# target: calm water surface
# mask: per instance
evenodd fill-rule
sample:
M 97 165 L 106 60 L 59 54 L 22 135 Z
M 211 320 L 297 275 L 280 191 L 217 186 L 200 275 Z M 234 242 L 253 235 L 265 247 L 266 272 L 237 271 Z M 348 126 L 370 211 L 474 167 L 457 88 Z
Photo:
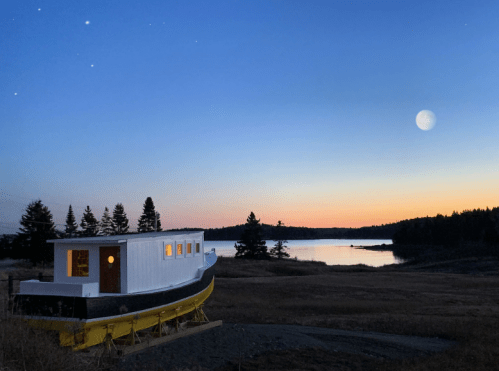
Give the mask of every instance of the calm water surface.
M 298 260 L 308 260 L 323 261 L 330 265 L 350 265 L 363 264 L 375 267 L 403 262 L 394 256 L 391 251 L 372 251 L 354 248 L 349 246 L 368 246 L 386 244 L 392 244 L 392 240 L 346 239 L 321 239 L 319 240 L 291 240 L 286 243 L 288 247 L 287 251 L 292 258 L 297 257 Z M 215 248 L 218 256 L 224 256 L 231 257 L 235 255 L 236 251 L 234 245 L 237 241 L 205 241 L 205 248 L 209 249 Z M 269 251 L 275 245 L 275 241 L 265 241 Z

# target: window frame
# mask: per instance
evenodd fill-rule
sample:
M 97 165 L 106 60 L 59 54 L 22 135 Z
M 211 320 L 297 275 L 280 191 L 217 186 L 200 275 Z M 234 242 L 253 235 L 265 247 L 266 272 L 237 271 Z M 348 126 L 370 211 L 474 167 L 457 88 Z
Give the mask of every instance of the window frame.
M 175 243 L 175 257 L 178 258 L 184 258 L 185 256 L 185 240 L 176 240 Z M 178 252 L 178 245 L 182 244 L 182 254 L 179 255 Z
M 194 256 L 194 252 L 193 247 L 194 249 L 194 244 L 192 240 L 187 240 L 185 244 L 185 256 L 188 257 L 192 257 Z M 188 247 L 189 243 L 191 246 L 191 253 L 188 252 Z
M 201 240 L 195 240 L 194 243 L 194 252 L 193 252 L 195 256 L 198 256 L 202 254 L 202 245 Z M 197 252 L 196 247 L 197 244 L 199 244 L 199 252 Z
M 66 252 L 66 273 L 67 277 L 87 278 L 90 277 L 90 251 L 91 250 L 82 248 L 83 249 L 67 249 Z M 73 264 L 74 258 L 73 254 L 75 251 L 79 253 L 81 251 L 86 251 L 87 255 L 87 270 L 86 275 L 74 275 L 74 271 L 75 271 Z M 78 259 L 80 258 L 75 258 Z
M 175 258 L 175 250 L 174 246 L 176 246 L 175 244 L 170 241 L 168 242 L 163 242 L 163 250 L 162 256 L 163 254 L 163 260 L 171 260 Z M 171 255 L 167 255 L 166 252 L 166 246 L 167 246 L 170 245 L 172 250 L 171 251 Z

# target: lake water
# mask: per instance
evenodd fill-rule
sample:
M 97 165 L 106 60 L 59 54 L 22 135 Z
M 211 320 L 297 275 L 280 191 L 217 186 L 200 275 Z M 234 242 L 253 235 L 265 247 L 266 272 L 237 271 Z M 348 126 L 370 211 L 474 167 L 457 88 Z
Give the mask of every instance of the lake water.
M 350 246 L 368 246 L 386 244 L 392 244 L 392 240 L 346 239 L 321 239 L 319 240 L 291 240 L 286 243 L 288 247 L 287 251 L 291 257 L 300 260 L 309 260 L 322 261 L 329 265 L 349 265 L 364 264 L 370 266 L 377 267 L 390 264 L 402 263 L 402 260 L 395 257 L 391 251 L 373 251 L 355 248 Z M 210 250 L 214 247 L 218 256 L 234 257 L 236 250 L 233 246 L 237 241 L 205 241 L 205 249 Z M 265 241 L 269 251 L 275 245 L 275 241 Z

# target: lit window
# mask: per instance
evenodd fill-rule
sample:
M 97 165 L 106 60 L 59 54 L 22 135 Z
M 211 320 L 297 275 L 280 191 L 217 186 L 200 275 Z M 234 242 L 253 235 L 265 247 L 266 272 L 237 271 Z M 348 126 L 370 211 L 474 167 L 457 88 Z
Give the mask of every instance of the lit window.
M 196 253 L 200 253 L 200 243 L 196 243 Z
M 177 256 L 181 256 L 183 253 L 183 244 L 181 243 L 179 244 L 177 244 Z
M 89 250 L 67 250 L 67 271 L 68 277 L 89 277 Z
M 168 256 L 172 256 L 172 246 L 171 244 L 167 244 L 166 246 L 165 244 L 165 255 Z
M 192 254 L 192 243 L 187 243 L 187 254 Z

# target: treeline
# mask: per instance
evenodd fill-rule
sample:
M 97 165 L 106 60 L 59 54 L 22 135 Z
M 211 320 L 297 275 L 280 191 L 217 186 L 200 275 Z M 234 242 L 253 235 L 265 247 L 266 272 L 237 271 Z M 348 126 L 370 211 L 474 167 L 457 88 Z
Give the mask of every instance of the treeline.
M 402 221 L 393 235 L 393 243 L 398 244 L 454 245 L 457 245 L 464 242 L 481 242 L 489 244 L 495 244 L 499 243 L 499 208 L 488 209 L 488 208 L 484 210 L 476 209 L 462 212 L 460 215 L 456 211 L 450 216 L 444 216 L 440 214 L 434 217 L 419 218 Z
M 47 206 L 43 205 L 41 199 L 30 203 L 26 208 L 25 213 L 21 218 L 19 232 L 14 235 L 3 235 L 0 239 L 0 258 L 28 259 L 35 264 L 52 262 L 54 258 L 53 253 L 53 244 L 46 241 L 61 238 L 73 238 L 118 235 L 129 233 L 129 221 L 122 204 L 118 203 L 111 214 L 106 206 L 101 220 L 97 220 L 89 206 L 84 210 L 80 224 L 78 224 L 71 205 L 69 207 L 64 231 L 56 230 L 52 214 Z M 143 208 L 143 212 L 138 221 L 137 234 L 162 230 L 161 226 L 160 215 L 156 210 L 151 197 L 147 197 Z
M 281 231 L 279 233 L 283 239 L 290 240 L 313 239 L 391 239 L 400 222 L 385 225 L 356 228 L 313 228 L 285 226 L 280 226 Z M 186 228 L 181 230 L 198 231 L 204 231 L 205 240 L 213 241 L 216 240 L 240 240 L 240 239 L 247 225 L 243 224 L 229 227 L 207 229 L 195 228 Z M 261 231 L 263 240 L 272 240 L 276 234 L 276 225 L 261 224 Z
M 418 218 L 400 222 L 398 228 L 393 235 L 393 246 L 395 255 L 404 259 L 416 259 L 429 260 L 429 257 L 443 259 L 456 258 L 474 256 L 499 256 L 499 207 L 491 209 L 481 209 L 467 210 L 460 213 L 455 212 L 450 216 L 444 216 L 440 214 L 434 217 Z

